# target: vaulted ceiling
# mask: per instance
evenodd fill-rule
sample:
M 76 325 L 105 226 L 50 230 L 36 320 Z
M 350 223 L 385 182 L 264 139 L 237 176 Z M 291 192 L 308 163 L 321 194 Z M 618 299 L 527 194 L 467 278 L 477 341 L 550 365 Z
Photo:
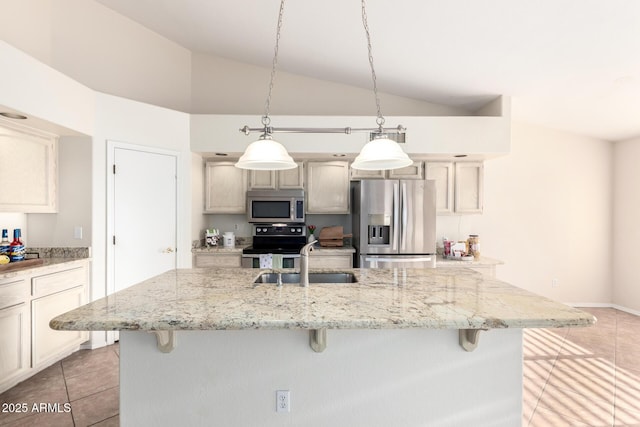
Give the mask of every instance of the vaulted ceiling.
M 447 0 L 368 0 L 367 10 L 379 91 L 472 110 L 498 95 L 512 96 L 513 118 L 611 141 L 640 137 L 640 2 L 633 0 Z M 104 5 L 194 52 L 205 53 L 265 67 L 271 67 L 280 0 L 97 0 Z M 365 88 L 371 87 L 365 35 L 361 19 L 361 5 L 359 0 L 290 0 L 285 4 L 278 70 Z

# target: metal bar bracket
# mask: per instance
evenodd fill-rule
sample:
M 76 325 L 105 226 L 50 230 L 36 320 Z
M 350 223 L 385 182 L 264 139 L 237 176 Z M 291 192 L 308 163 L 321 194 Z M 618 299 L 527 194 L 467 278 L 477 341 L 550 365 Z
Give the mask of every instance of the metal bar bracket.
M 315 329 L 309 330 L 309 342 L 310 346 L 314 351 L 319 353 L 325 351 L 327 344 L 327 328 L 322 328 L 320 329 Z
M 169 353 L 176 348 L 177 340 L 177 336 L 176 331 L 172 330 L 164 330 L 160 331 L 149 331 L 156 336 L 158 350 L 164 353 Z
M 479 341 L 480 331 L 485 331 L 488 329 L 459 329 L 459 344 L 465 351 L 470 352 L 476 349 Z

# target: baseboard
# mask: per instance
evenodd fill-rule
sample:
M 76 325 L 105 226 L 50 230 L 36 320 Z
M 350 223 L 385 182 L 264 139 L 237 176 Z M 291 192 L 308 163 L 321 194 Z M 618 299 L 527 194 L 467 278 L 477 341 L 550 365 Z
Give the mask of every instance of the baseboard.
M 617 304 L 609 303 L 564 303 L 570 306 L 578 308 L 581 307 L 590 308 L 588 307 L 595 308 L 613 308 L 631 314 L 635 315 L 640 316 L 640 311 L 625 307 Z

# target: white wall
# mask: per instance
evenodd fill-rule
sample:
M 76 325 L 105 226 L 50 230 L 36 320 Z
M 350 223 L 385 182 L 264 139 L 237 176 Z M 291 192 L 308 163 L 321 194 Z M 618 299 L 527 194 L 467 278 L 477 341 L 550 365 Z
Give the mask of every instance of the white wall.
M 264 104 L 266 99 L 271 69 L 234 61 L 209 55 L 192 53 L 192 65 L 191 112 L 197 114 L 256 114 L 259 118 L 264 112 Z M 278 71 L 271 98 L 271 113 L 277 115 L 370 115 L 375 117 L 376 109 L 372 88 L 360 88 Z M 418 115 L 445 116 L 470 115 L 465 111 L 458 108 L 442 106 L 424 101 L 380 93 L 382 111 L 384 115 Z
M 28 245 L 34 247 L 90 247 L 92 234 L 91 207 L 92 181 L 91 161 L 92 157 L 92 139 L 88 137 L 60 137 L 58 147 L 58 212 L 46 214 L 27 214 L 27 228 L 29 235 Z M 74 239 L 74 229 L 77 225 L 82 227 L 82 239 Z
M 96 2 L 84 0 L 19 0 L 0 0 L 0 38 L 48 65 L 95 90 L 183 111 L 188 111 L 190 104 L 191 54 L 188 50 Z
M 611 224 L 613 212 L 611 191 L 613 184 L 613 148 L 612 143 L 520 123 L 512 123 L 511 154 L 485 162 L 484 211 L 483 215 L 438 216 L 438 238 L 446 236 L 450 239 L 466 239 L 471 233 L 480 235 L 482 254 L 503 260 L 506 264 L 497 268 L 499 278 L 515 285 L 563 302 L 574 303 L 611 303 L 613 272 L 611 266 L 613 241 Z M 552 289 L 550 281 L 557 277 L 559 286 Z
M 614 143 L 614 208 L 613 237 L 615 244 L 613 249 L 614 291 L 613 300 L 615 304 L 640 312 L 640 275 L 637 264 L 638 245 L 640 241 L 640 191 L 638 186 L 640 182 L 640 170 L 639 166 L 640 152 L 640 139 Z
M 26 228 L 27 220 L 26 214 L 20 213 L 8 213 L 0 212 L 0 229 L 8 229 L 8 235 L 10 242 L 13 238 L 13 230 L 17 228 L 21 229 L 21 233 L 23 237 L 23 241 L 28 247 L 30 243 Z

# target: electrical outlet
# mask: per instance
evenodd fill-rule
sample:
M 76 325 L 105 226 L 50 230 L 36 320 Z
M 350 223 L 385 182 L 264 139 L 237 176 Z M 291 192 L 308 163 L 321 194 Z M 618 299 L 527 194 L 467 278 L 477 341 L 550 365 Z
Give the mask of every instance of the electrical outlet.
M 553 278 L 551 282 L 551 284 L 552 288 L 556 288 L 559 287 L 558 279 L 557 278 Z
M 74 239 L 82 239 L 83 237 L 83 230 L 82 226 L 75 226 L 74 229 Z
M 276 412 L 290 412 L 290 390 L 276 390 Z

